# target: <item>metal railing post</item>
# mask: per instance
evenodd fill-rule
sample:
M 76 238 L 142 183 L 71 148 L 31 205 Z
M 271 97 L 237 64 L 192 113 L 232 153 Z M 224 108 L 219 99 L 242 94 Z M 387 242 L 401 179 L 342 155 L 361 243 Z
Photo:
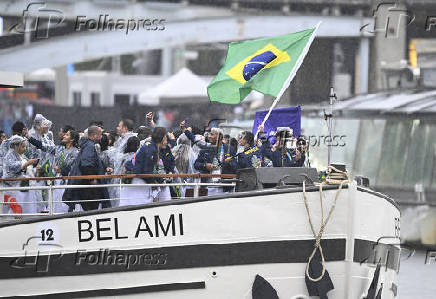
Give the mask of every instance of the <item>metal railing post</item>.
M 123 185 L 122 178 L 119 178 L 119 190 L 118 195 L 119 193 L 118 199 L 115 201 L 110 201 L 110 202 L 111 207 L 115 207 L 112 205 L 117 204 L 117 206 L 120 206 L 121 198 L 121 192 Z
M 196 180 L 195 178 L 194 192 L 193 196 L 195 197 L 193 198 L 199 197 L 199 187 L 200 187 L 198 183 L 199 183 L 197 178 Z
M 48 197 L 49 211 L 49 215 L 53 215 L 54 214 L 53 195 L 53 188 L 52 190 L 53 181 L 50 180 L 46 182 L 49 187 L 48 192 Z
M 3 207 L 5 203 L 4 202 L 4 192 L 2 191 L 0 191 L 0 210 L 3 214 Z M 3 187 L 3 183 L 0 183 L 0 187 Z

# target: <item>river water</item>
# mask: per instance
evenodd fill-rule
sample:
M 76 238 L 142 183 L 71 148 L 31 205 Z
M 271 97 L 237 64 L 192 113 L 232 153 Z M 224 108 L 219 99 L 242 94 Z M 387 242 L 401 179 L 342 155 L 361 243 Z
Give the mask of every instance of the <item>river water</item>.
M 398 298 L 405 299 L 436 299 L 436 263 L 434 259 L 429 264 L 425 264 L 426 256 L 426 251 L 416 251 L 414 255 L 408 259 L 402 258 L 400 266 L 399 277 L 399 294 Z

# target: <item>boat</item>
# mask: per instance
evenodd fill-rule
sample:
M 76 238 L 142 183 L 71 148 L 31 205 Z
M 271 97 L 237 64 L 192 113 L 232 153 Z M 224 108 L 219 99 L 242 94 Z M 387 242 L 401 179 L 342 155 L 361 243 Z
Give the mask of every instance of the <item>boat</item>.
M 379 292 L 382 298 L 396 298 L 400 255 L 399 237 L 400 209 L 392 198 L 372 190 L 360 180 L 332 181 L 328 184 L 319 182 L 318 172 L 313 168 L 261 168 L 240 170 L 227 184 L 236 185 L 235 192 L 200 197 L 204 183 L 194 182 L 194 194 L 192 198 L 98 210 L 36 216 L 0 223 L 0 298 L 85 298 L 90 297 L 173 298 L 307 298 L 317 292 L 325 292 L 329 298 L 370 298 Z M 57 186 L 41 186 L 51 191 Z

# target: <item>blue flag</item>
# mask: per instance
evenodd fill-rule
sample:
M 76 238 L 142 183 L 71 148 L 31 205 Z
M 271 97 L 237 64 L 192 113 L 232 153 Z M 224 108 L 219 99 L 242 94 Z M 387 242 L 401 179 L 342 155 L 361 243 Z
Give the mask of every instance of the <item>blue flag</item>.
M 288 127 L 292 129 L 294 137 L 299 137 L 301 134 L 301 106 L 295 107 L 279 108 L 272 110 L 271 114 L 265 124 L 264 127 L 265 136 L 268 137 L 272 135 L 275 135 L 277 127 Z M 256 112 L 252 131 L 254 135 L 255 134 L 259 125 L 260 125 L 267 114 L 268 110 Z

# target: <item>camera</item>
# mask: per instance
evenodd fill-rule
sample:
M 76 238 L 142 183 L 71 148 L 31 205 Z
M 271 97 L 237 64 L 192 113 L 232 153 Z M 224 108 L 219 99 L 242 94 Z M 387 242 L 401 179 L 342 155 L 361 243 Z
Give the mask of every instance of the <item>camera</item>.
M 207 130 L 206 130 L 203 135 L 204 135 L 206 143 L 207 142 L 209 142 L 210 129 L 209 131 Z
M 296 140 L 293 136 L 293 131 L 291 128 L 287 127 L 278 127 L 276 133 L 276 137 L 280 137 L 280 142 L 279 146 L 282 148 L 291 149 L 296 149 Z

